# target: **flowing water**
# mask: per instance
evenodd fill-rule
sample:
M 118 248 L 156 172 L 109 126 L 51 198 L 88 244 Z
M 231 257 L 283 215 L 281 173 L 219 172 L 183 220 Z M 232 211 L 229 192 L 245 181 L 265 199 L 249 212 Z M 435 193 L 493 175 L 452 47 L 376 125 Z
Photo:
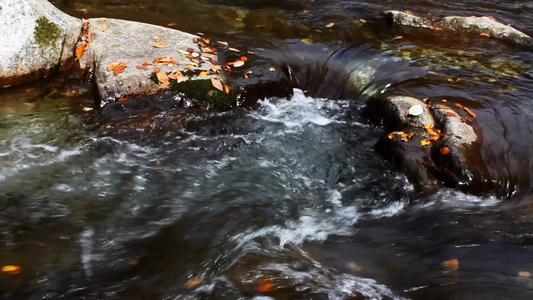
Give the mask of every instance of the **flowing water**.
M 388 1 L 175 1 L 59 0 L 52 3 L 78 17 L 106 16 L 136 20 L 207 34 L 253 52 L 259 47 L 297 78 L 293 97 L 264 99 L 253 107 L 240 107 L 224 111 L 200 109 L 187 103 L 132 120 L 116 120 L 115 124 L 94 124 L 93 90 L 73 74 L 64 74 L 36 84 L 2 89 L 0 96 L 0 266 L 20 265 L 19 273 L 0 272 L 1 299 L 481 299 L 531 299 L 533 295 L 533 222 L 528 200 L 532 192 L 533 60 L 530 50 L 476 37 L 459 37 L 426 32 L 398 32 L 381 23 L 379 13 L 387 9 L 410 10 L 417 14 L 450 15 L 488 14 L 533 34 L 533 6 L 527 0 L 504 3 L 493 1 L 410 1 L 399 4 Z M 430 196 L 420 196 L 404 176 L 374 151 L 374 145 L 385 132 L 360 115 L 367 98 L 377 93 L 397 93 L 460 102 L 476 110 L 475 128 L 483 133 L 482 159 L 494 182 L 494 189 L 470 194 L 443 187 Z M 435 71 L 433 76 L 420 76 L 427 70 Z

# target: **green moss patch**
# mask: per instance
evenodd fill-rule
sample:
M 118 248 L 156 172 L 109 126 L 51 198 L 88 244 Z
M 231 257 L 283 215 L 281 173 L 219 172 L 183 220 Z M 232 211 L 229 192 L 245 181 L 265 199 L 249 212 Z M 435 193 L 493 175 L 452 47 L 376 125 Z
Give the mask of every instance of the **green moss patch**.
M 177 83 L 177 81 L 172 81 L 170 85 L 170 89 L 175 92 L 181 93 L 192 100 L 207 104 L 210 106 L 218 108 L 230 106 L 236 102 L 231 95 L 232 94 L 227 94 L 213 87 L 211 80 L 189 80 L 183 82 Z
M 176 80 L 171 80 L 169 88 L 172 92 L 182 94 L 186 97 L 194 101 L 205 104 L 215 108 L 229 107 L 235 104 L 235 99 L 231 94 L 227 94 L 213 87 L 210 79 L 206 80 L 189 80 L 178 83 Z M 157 84 L 160 84 L 155 73 L 150 74 L 150 80 Z
M 36 41 L 41 48 L 46 48 L 51 46 L 55 46 L 55 43 L 61 36 L 62 31 L 55 23 L 51 22 L 44 16 L 37 19 L 36 22 L 37 25 L 34 30 L 34 37 Z

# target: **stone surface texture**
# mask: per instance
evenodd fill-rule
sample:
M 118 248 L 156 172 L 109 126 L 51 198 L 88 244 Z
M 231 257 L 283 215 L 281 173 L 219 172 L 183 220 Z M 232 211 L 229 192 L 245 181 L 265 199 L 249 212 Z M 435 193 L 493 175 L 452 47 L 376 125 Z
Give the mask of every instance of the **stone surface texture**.
M 97 19 L 89 19 L 89 30 L 92 41 L 80 60 L 80 66 L 84 69 L 93 69 L 98 91 L 103 104 L 110 101 L 124 97 L 131 97 L 152 94 L 158 91 L 160 86 L 150 78 L 156 68 L 168 73 L 177 67 L 181 72 L 211 70 L 212 64 L 211 60 L 216 59 L 216 55 L 201 53 L 197 44 L 193 40 L 200 37 L 179 31 L 159 26 L 123 20 L 99 18 Z M 144 62 L 154 63 L 154 59 L 158 57 L 171 57 L 178 63 L 169 65 L 165 64 L 147 65 L 147 69 L 138 69 L 137 66 L 142 66 Z M 112 72 L 106 69 L 111 63 L 125 61 L 127 66 L 122 73 L 116 75 Z M 191 60 L 181 53 L 191 47 L 196 53 L 201 54 L 198 58 L 200 65 L 191 64 Z M 215 75 L 201 76 L 189 76 L 190 80 L 203 79 L 208 80 Z M 160 44 L 168 47 L 159 48 L 154 46 Z
M 533 46 L 533 38 L 509 25 L 502 24 L 493 18 L 485 16 L 481 17 L 472 16 L 468 17 L 458 16 L 449 16 L 435 21 L 425 18 L 416 16 L 400 11 L 391 10 L 383 12 L 390 25 L 397 25 L 413 27 L 435 28 L 438 27 L 444 29 L 486 36 L 525 46 Z
M 451 16 L 442 18 L 439 22 L 440 27 L 476 34 L 487 34 L 491 37 L 512 42 L 518 44 L 526 46 L 533 46 L 533 39 L 528 35 L 508 25 L 503 24 L 490 17 L 468 17 Z
M 81 21 L 62 12 L 45 0 L 2 0 L 0 6 L 0 86 L 22 83 L 44 76 L 57 69 L 73 57 L 74 47 L 81 30 Z

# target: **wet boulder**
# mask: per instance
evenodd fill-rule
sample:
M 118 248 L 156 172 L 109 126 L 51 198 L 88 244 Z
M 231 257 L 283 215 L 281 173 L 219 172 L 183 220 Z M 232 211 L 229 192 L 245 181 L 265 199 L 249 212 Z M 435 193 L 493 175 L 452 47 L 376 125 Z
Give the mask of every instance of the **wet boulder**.
M 30 81 L 49 75 L 73 59 L 74 47 L 81 30 L 81 20 L 72 17 L 62 12 L 45 0 L 5 0 L 0 3 L 0 86 L 12 85 Z
M 525 46 L 533 46 L 533 38 L 526 34 L 508 25 L 503 24 L 495 20 L 494 18 L 485 16 L 483 17 L 477 17 L 473 16 L 469 17 L 449 16 L 441 19 L 437 24 L 442 28 L 447 28 L 452 30 L 487 36 Z
M 441 182 L 450 187 L 458 187 L 468 191 L 476 192 L 481 191 L 486 187 L 488 174 L 481 157 L 480 150 L 480 138 L 472 126 L 472 120 L 468 117 L 467 112 L 474 114 L 471 110 L 466 109 L 460 105 L 463 109 L 457 111 L 444 104 L 431 105 L 413 97 L 403 96 L 391 96 L 383 98 L 370 99 L 364 113 L 370 118 L 384 126 L 388 133 L 375 146 L 376 151 L 392 161 L 420 191 L 433 191 Z M 460 114 L 466 115 L 461 118 Z
M 451 16 L 445 17 L 440 20 L 435 20 L 417 16 L 399 11 L 390 10 L 384 12 L 388 24 L 392 26 L 419 27 L 460 32 L 485 36 L 494 38 L 524 46 L 533 46 L 533 38 L 509 25 L 502 24 L 493 18 L 488 16 L 478 17 L 473 16 L 469 17 L 455 16 Z

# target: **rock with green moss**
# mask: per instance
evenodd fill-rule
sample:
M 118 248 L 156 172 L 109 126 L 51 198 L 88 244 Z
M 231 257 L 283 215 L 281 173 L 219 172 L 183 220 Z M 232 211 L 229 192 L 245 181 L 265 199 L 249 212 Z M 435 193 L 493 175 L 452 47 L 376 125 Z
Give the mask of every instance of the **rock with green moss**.
M 0 50 L 0 86 L 18 84 L 46 76 L 60 68 L 73 58 L 74 47 L 81 30 L 81 20 L 72 17 L 62 12 L 45 0 L 5 0 L 0 2 Z

